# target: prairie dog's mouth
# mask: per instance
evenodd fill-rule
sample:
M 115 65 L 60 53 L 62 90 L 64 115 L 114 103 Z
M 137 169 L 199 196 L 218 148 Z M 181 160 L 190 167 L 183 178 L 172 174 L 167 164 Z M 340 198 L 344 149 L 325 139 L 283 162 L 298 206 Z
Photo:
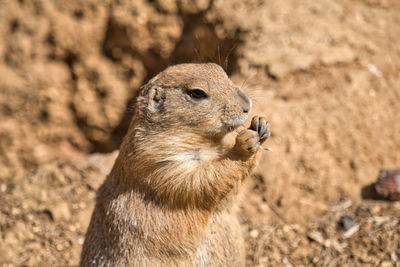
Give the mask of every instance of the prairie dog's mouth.
M 248 115 L 246 115 L 234 120 L 228 124 L 227 125 L 228 131 L 230 132 L 234 130 L 245 123 L 248 118 Z

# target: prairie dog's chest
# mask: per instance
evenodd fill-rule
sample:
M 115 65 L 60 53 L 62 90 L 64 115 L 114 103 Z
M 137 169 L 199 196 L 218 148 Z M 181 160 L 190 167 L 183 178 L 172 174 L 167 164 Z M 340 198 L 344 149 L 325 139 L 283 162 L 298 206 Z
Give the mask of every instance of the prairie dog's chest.
M 221 156 L 221 154 L 217 149 L 203 148 L 199 148 L 195 149 L 191 149 L 175 152 L 177 153 L 172 153 L 168 156 L 168 160 L 172 161 L 179 165 L 183 167 L 183 166 L 195 168 L 202 164 L 213 161 Z

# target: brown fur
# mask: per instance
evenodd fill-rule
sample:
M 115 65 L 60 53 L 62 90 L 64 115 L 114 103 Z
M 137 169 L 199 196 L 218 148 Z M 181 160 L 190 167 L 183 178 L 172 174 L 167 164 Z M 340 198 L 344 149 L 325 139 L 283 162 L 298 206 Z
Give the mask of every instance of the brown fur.
M 256 117 L 252 123 L 252 128 L 241 131 L 238 135 L 234 147 L 225 148 L 222 141 L 226 134 L 245 122 L 250 111 L 251 102 L 229 79 L 220 66 L 211 64 L 183 64 L 170 67 L 156 76 L 143 87 L 138 97 L 134 115 L 127 134 L 123 141 L 119 155 L 111 172 L 98 192 L 96 205 L 88 230 L 81 257 L 81 266 L 244 266 L 244 246 L 240 228 L 236 215 L 235 196 L 242 181 L 254 168 L 260 144 L 269 136 L 269 129 L 265 119 Z M 187 92 L 195 88 L 202 88 L 209 96 L 205 99 L 195 99 Z

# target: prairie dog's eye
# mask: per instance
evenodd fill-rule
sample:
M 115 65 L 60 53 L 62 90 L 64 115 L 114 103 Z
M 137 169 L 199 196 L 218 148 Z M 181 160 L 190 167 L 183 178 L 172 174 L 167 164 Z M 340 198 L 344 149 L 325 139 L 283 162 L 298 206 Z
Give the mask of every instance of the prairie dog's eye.
M 208 97 L 207 93 L 202 90 L 203 89 L 196 88 L 194 89 L 190 89 L 187 91 L 188 95 L 194 99 L 204 99 Z

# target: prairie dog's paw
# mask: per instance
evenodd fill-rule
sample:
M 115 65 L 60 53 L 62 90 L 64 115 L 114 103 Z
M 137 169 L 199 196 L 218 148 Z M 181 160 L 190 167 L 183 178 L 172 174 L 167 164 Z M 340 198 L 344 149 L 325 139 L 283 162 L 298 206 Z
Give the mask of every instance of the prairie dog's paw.
M 256 153 L 260 146 L 260 140 L 259 135 L 256 131 L 249 129 L 244 129 L 246 130 L 242 130 L 238 135 L 237 134 L 235 147 L 236 151 L 243 155 L 247 155 L 249 156 L 255 153 Z
M 262 144 L 270 135 L 270 127 L 268 121 L 263 117 L 254 116 L 252 120 L 249 129 L 242 130 L 237 136 L 236 139 L 235 150 L 240 154 L 250 156 L 256 153 Z
M 261 145 L 270 135 L 271 135 L 269 123 L 266 119 L 267 118 L 255 116 L 253 118 L 249 129 L 253 130 L 257 132 L 259 136 L 259 141 Z

